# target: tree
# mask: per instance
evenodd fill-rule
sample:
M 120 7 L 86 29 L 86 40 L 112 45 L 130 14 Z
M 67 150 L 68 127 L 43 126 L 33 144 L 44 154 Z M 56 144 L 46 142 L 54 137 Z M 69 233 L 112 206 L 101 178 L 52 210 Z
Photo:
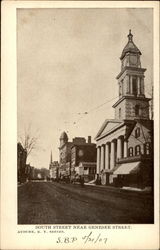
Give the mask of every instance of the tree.
M 24 134 L 19 137 L 19 140 L 23 147 L 26 151 L 27 155 L 27 158 L 32 152 L 32 151 L 36 149 L 38 145 L 38 136 L 31 135 L 34 133 L 31 132 L 30 125 L 29 127 L 26 131 L 26 128 Z

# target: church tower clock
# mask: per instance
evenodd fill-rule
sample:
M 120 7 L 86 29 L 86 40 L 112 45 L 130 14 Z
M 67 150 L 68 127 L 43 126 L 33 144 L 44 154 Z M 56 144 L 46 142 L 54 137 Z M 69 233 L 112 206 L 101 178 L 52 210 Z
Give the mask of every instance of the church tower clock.
M 144 72 L 147 70 L 141 67 L 141 62 L 140 58 L 142 54 L 133 41 L 133 36 L 130 29 L 128 36 L 128 42 L 124 48 L 123 50 L 120 58 L 121 62 L 121 71 L 117 77 L 119 89 L 119 99 L 113 106 L 115 109 L 115 118 L 118 119 L 149 119 L 149 103 L 150 99 L 145 97 L 144 88 Z

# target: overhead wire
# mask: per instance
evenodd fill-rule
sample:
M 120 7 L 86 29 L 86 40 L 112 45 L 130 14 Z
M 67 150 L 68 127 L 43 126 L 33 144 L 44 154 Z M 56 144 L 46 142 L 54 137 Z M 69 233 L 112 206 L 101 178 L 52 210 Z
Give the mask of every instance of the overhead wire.
M 93 108 L 88 111 L 82 112 L 84 113 L 78 113 L 79 116 L 81 114 L 83 116 L 81 117 L 80 118 L 77 122 L 73 122 L 74 125 L 78 123 L 82 118 L 83 120 L 84 115 L 87 115 L 96 110 L 100 108 L 106 104 L 112 101 L 113 100 L 117 99 L 118 97 L 118 96 L 113 98 L 109 100 L 108 100 L 105 102 Z

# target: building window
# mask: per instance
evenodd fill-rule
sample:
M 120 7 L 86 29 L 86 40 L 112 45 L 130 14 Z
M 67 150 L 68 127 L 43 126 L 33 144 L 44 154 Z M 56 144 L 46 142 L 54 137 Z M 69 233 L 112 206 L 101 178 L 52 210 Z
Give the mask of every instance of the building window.
M 142 94 L 142 85 L 141 87 L 142 83 L 142 79 L 140 78 L 139 78 L 139 94 Z
M 122 93 L 123 96 L 124 94 L 124 84 L 122 79 L 121 84 L 122 88 L 121 86 L 122 90 L 121 91 Z
M 137 145 L 135 148 L 135 155 L 140 155 L 141 153 L 141 149 L 140 145 Z
M 121 108 L 119 108 L 119 119 L 121 119 Z
M 136 128 L 135 133 L 135 138 L 138 138 L 140 135 L 140 128 L 138 128 L 140 127 Z
M 135 116 L 139 116 L 140 114 L 140 106 L 139 105 L 135 105 Z
M 120 82 L 119 87 L 119 97 L 123 96 L 122 95 L 122 87 Z
M 133 90 L 133 94 L 136 95 L 137 93 L 137 78 L 136 77 L 132 77 L 132 82 Z
M 130 147 L 128 150 L 129 154 L 128 152 L 129 156 L 133 156 L 133 147 Z
M 145 152 L 148 156 L 150 153 L 150 143 L 148 141 L 145 145 Z

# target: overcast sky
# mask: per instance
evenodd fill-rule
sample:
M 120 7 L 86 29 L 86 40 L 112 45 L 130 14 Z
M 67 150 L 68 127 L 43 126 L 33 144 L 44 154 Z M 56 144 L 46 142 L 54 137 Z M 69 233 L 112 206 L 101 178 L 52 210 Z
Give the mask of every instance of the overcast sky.
M 59 160 L 59 152 L 58 148 L 60 135 L 63 131 L 67 132 L 70 140 L 76 136 L 82 136 L 86 137 L 90 135 L 94 138 L 105 119 L 114 118 L 114 110 L 112 106 L 115 102 L 118 95 L 118 87 L 116 77 L 120 71 L 121 64 L 119 58 L 123 49 L 127 42 L 127 36 L 130 28 L 132 30 L 133 40 L 142 53 L 141 59 L 142 67 L 147 68 L 145 80 L 146 90 L 150 95 L 150 86 L 153 81 L 153 71 L 152 67 L 153 63 L 153 44 L 152 37 L 153 33 L 152 24 L 152 9 L 105 9 L 18 9 L 17 14 L 17 48 L 18 68 L 17 72 L 18 86 L 18 136 L 23 134 L 24 130 L 30 126 L 31 133 L 39 137 L 38 147 L 28 159 L 31 165 L 39 168 L 44 167 L 48 168 L 49 164 L 51 149 L 53 156 L 53 160 Z M 100 105 L 110 100 L 111 101 L 102 106 Z M 79 115 L 85 112 L 89 114 Z

